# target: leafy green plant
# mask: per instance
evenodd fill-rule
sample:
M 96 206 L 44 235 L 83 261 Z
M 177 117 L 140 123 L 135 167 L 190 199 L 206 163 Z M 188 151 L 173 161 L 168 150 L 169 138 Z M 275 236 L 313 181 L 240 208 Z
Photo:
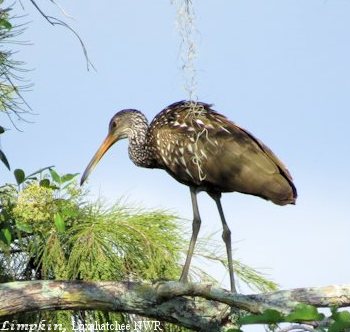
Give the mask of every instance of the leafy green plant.
M 119 202 L 110 207 L 105 207 L 101 201 L 89 202 L 86 193 L 76 183 L 77 174 L 60 174 L 50 166 L 28 175 L 21 168 L 14 171 L 15 183 L 3 185 L 0 189 L 0 277 L 1 281 L 40 279 L 122 280 L 143 280 L 176 279 L 180 272 L 179 257 L 181 253 L 183 242 L 180 235 L 179 221 L 174 215 L 160 210 L 148 211 L 123 205 Z M 130 318 L 126 315 L 91 311 L 82 313 L 86 321 L 121 321 Z M 56 312 L 54 313 L 37 313 L 41 317 L 47 317 L 50 321 L 61 322 L 68 332 L 72 329 L 71 319 L 78 313 L 68 312 Z
M 106 209 L 101 202 L 86 203 L 82 189 L 75 182 L 76 174 L 59 175 L 51 166 L 28 175 L 22 169 L 16 169 L 14 173 L 16 184 L 3 186 L 0 200 L 2 221 L 0 235 L 3 244 L 29 254 L 35 267 L 35 273 L 39 271 L 42 276 L 53 278 L 59 277 L 97 279 L 122 279 L 132 275 L 141 279 L 173 278 L 179 273 L 178 258 L 181 248 L 181 242 L 176 217 L 161 211 L 148 212 L 116 204 Z M 57 261 L 65 273 L 64 277 L 57 269 Z
M 345 310 L 340 311 L 336 308 L 331 308 L 331 314 L 328 318 L 324 313 L 319 313 L 316 307 L 310 305 L 299 303 L 301 304 L 296 305 L 293 311 L 287 315 L 277 310 L 269 309 L 260 314 L 250 314 L 242 315 L 238 320 L 238 329 L 231 331 L 242 332 L 239 328 L 242 326 L 254 324 L 264 324 L 268 326 L 268 331 L 288 331 L 307 331 L 311 330 L 317 332 L 346 332 L 350 331 L 350 312 Z M 278 329 L 278 325 L 282 323 L 289 323 L 293 324 L 293 328 Z
M 302 304 L 298 304 L 290 314 L 286 315 L 276 310 L 272 309 L 268 309 L 263 312 L 264 313 L 252 315 L 246 315 L 239 319 L 239 323 L 242 325 L 257 324 L 275 324 L 283 322 L 308 322 L 319 321 L 323 320 L 325 316 L 319 313 L 316 307 L 310 305 Z
M 331 308 L 331 313 L 330 320 L 331 322 L 329 326 L 328 332 L 337 332 L 350 331 L 350 312 L 348 311 L 340 311 L 336 308 Z

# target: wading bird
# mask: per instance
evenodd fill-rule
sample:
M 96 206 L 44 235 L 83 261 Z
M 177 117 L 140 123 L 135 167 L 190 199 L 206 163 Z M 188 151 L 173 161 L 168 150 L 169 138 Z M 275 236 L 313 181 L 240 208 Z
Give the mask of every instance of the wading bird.
M 130 159 L 138 166 L 142 167 L 163 169 L 179 182 L 190 187 L 193 212 L 192 234 L 186 260 L 183 269 L 180 281 L 187 282 L 190 264 L 201 223 L 197 200 L 197 193 L 204 190 L 215 200 L 223 226 L 222 238 L 225 243 L 227 252 L 231 291 L 236 293 L 232 261 L 231 232 L 226 222 L 220 199 L 223 192 L 237 192 L 257 196 L 279 205 L 294 204 L 297 196 L 297 192 L 289 172 L 283 164 L 268 147 L 246 130 L 229 121 L 226 117 L 212 110 L 209 104 L 191 101 L 182 101 L 170 105 L 158 114 L 149 125 L 144 114 L 137 110 L 131 109 L 122 110 L 114 115 L 109 124 L 108 135 L 88 165 L 81 179 L 81 185 L 108 149 L 119 140 L 128 138 L 129 144 L 128 150 Z

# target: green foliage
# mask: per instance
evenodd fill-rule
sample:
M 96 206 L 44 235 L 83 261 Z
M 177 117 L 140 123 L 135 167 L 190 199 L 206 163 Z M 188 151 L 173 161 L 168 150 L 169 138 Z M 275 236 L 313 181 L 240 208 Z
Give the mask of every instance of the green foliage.
M 6 244 L 10 246 L 12 238 L 10 229 L 7 227 L 2 227 L 2 229 L 0 231 L 0 240 Z
M 319 313 L 316 307 L 310 305 L 299 303 L 301 304 L 296 305 L 293 311 L 287 315 L 273 309 L 268 309 L 260 314 L 248 314 L 239 318 L 237 322 L 240 328 L 245 325 L 256 324 L 265 324 L 269 326 L 268 331 L 278 331 L 278 324 L 283 323 L 293 323 L 294 328 L 290 330 L 307 331 L 302 326 L 311 326 L 313 331 L 326 332 L 345 332 L 350 331 L 350 311 L 340 311 L 336 308 L 331 308 L 331 314 L 328 318 L 323 314 Z M 300 329 L 297 329 L 299 325 Z M 242 331 L 238 329 L 237 331 Z
M 107 280 L 138 279 L 147 280 L 176 279 L 181 269 L 178 264 L 182 243 L 176 217 L 162 211 L 145 211 L 134 209 L 117 204 L 107 209 L 100 202 L 86 203 L 85 195 L 75 181 L 77 174 L 59 175 L 51 166 L 27 176 L 21 168 L 14 171 L 17 187 L 13 185 L 3 186 L 0 196 L 1 220 L 0 240 L 9 247 L 15 247 L 28 255 L 35 267 L 30 273 L 37 273 L 47 278 L 60 278 L 94 280 Z
M 323 319 L 324 319 L 324 315 L 319 313 L 316 307 L 310 305 L 304 304 L 303 305 L 302 303 L 297 305 L 291 313 L 285 317 L 285 321 L 292 322 L 296 322 L 315 321 L 319 321 Z
M 76 184 L 76 174 L 67 174 L 61 175 L 50 166 L 28 175 L 21 168 L 14 171 L 15 184 L 7 184 L 0 187 L 0 280 L 61 279 L 104 280 L 142 280 L 177 279 L 180 273 L 179 257 L 183 249 L 183 243 L 179 226 L 179 221 L 175 216 L 164 211 L 148 211 L 127 207 L 119 203 L 107 208 L 100 201 L 88 202 L 85 192 Z M 78 313 L 70 312 L 48 312 L 26 315 L 26 322 L 40 318 L 60 323 L 69 331 L 73 331 L 71 320 L 83 315 L 86 322 L 111 322 L 129 320 L 130 316 L 114 313 L 103 313 L 96 311 Z
M 330 317 L 331 319 L 331 323 L 329 327 L 328 332 L 337 332 L 350 331 L 350 312 L 348 311 L 338 311 L 337 308 L 333 308 L 332 307 L 331 312 L 332 313 Z
M 6 19 L 2 18 L 0 18 L 0 27 L 9 30 L 12 28 L 12 24 Z
M 178 228 L 175 222 L 176 218 L 161 211 L 146 212 L 123 207 L 118 204 L 106 209 L 100 206 L 89 207 L 78 224 L 68 231 L 68 245 L 71 249 L 71 254 L 67 263 L 71 275 L 68 277 L 75 277 L 79 275 L 84 279 L 106 280 L 110 279 L 117 280 L 125 279 L 142 280 L 176 279 L 181 271 L 178 263 L 182 243 Z
M 36 183 L 32 183 L 26 187 L 23 191 L 19 192 L 16 206 L 13 210 L 14 218 L 23 224 L 27 224 L 32 226 L 34 230 L 38 231 L 38 233 L 41 229 L 44 233 L 50 225 L 54 213 L 56 209 L 54 194 L 53 190 L 50 188 L 43 187 Z
M 56 213 L 54 216 L 54 221 L 56 228 L 58 232 L 63 233 L 65 230 L 65 223 L 63 218 L 61 214 L 60 213 Z
M 290 314 L 286 315 L 276 310 L 272 309 L 268 309 L 263 312 L 264 313 L 252 315 L 246 315 L 240 318 L 238 322 L 242 325 L 257 324 L 275 324 L 283 322 L 295 322 L 297 323 L 302 322 L 306 322 L 319 321 L 323 320 L 325 316 L 319 313 L 316 307 L 310 305 L 299 303 L 301 304 L 296 305 L 294 309 Z
M 17 184 L 19 185 L 25 181 L 25 174 L 23 170 L 21 169 L 15 169 L 14 174 Z
M 242 325 L 257 324 L 274 324 L 285 321 L 284 315 L 279 312 L 279 311 L 271 309 L 268 309 L 263 312 L 264 313 L 252 315 L 248 315 L 241 317 L 238 321 L 238 323 Z

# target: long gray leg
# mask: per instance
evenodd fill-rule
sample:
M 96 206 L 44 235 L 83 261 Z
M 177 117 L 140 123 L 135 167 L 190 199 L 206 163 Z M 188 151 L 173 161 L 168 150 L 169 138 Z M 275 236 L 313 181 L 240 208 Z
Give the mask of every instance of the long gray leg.
M 237 293 L 235 286 L 233 267 L 232 251 L 231 240 L 231 232 L 226 222 L 224 214 L 221 203 L 221 195 L 220 193 L 218 194 L 210 194 L 210 195 L 215 201 L 219 212 L 223 227 L 223 231 L 222 236 L 224 242 L 226 246 L 227 255 L 228 259 L 228 265 L 229 269 L 230 281 L 231 292 L 233 293 Z
M 186 259 L 180 279 L 181 282 L 187 282 L 188 274 L 190 265 L 194 250 L 196 241 L 197 239 L 201 224 L 200 214 L 199 213 L 197 199 L 197 194 L 195 188 L 191 187 L 190 188 L 191 198 L 193 211 L 193 215 L 192 234 Z

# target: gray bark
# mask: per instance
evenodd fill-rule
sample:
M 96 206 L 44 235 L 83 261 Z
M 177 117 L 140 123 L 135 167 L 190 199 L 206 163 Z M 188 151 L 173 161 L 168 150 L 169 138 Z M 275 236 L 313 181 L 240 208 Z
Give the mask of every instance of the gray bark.
M 308 304 L 318 307 L 327 307 L 334 306 L 341 307 L 350 306 L 350 285 L 333 286 L 284 290 L 269 293 L 245 295 L 239 294 L 233 294 L 228 291 L 209 284 L 170 282 L 154 284 L 126 282 L 47 281 L 35 281 L 13 282 L 0 284 L 0 317 L 32 311 L 51 310 L 69 310 L 99 310 L 131 313 L 177 324 L 181 326 L 200 331 L 224 331 L 228 326 L 228 314 L 223 315 L 228 306 L 252 313 L 260 313 L 267 309 L 275 309 L 286 314 L 290 313 L 296 305 L 301 303 Z

